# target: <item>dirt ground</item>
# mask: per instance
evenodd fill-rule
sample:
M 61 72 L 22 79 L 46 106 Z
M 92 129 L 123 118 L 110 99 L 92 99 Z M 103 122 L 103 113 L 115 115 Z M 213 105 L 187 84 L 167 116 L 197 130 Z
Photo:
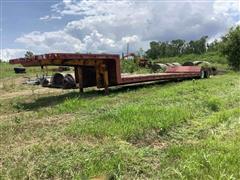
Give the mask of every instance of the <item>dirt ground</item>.
M 8 78 L 0 79 L 0 100 L 2 100 L 14 98 L 22 96 L 26 96 L 35 94 L 39 95 L 48 94 L 61 93 L 64 91 L 69 91 L 67 90 L 60 89 L 54 88 L 42 87 L 39 85 L 29 85 L 25 84 L 25 83 L 28 78 L 24 77 L 20 77 L 16 78 Z

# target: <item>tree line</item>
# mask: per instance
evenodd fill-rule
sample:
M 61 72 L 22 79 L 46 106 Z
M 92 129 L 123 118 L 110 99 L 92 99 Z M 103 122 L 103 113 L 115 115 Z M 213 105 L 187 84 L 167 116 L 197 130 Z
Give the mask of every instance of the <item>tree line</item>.
M 205 53 L 207 49 L 206 44 L 208 36 L 204 36 L 197 40 L 193 41 L 193 40 L 188 42 L 184 40 L 180 39 L 178 39 L 170 41 L 164 41 L 166 42 L 158 41 L 160 42 L 154 41 L 150 42 L 150 49 L 146 51 L 146 54 L 148 58 L 155 59 L 166 57 L 170 57 L 179 56 L 185 54 L 201 54 Z
M 207 43 L 207 40 L 208 36 L 204 36 L 197 40 L 187 41 L 180 39 L 178 39 L 170 41 L 154 41 L 150 42 L 150 49 L 148 49 L 145 53 L 146 57 L 150 59 L 157 59 L 161 58 L 179 56 L 187 54 L 203 54 L 210 51 L 211 52 L 213 51 L 218 52 L 223 55 L 228 59 L 229 65 L 234 68 L 232 69 L 240 70 L 240 26 L 238 25 L 239 26 L 232 27 L 226 35 L 222 36 L 220 40 L 216 40 L 211 43 Z

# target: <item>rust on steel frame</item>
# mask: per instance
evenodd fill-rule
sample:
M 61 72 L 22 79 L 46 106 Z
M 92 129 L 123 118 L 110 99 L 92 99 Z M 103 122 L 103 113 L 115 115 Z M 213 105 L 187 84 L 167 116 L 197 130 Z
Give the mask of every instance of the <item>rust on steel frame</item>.
M 36 55 L 30 58 L 23 58 L 13 59 L 9 61 L 12 64 L 20 64 L 26 67 L 38 66 L 42 67 L 47 66 L 70 66 L 74 67 L 75 75 L 75 81 L 79 86 L 80 92 L 83 92 L 83 88 L 88 87 L 97 86 L 97 88 L 104 88 L 107 95 L 109 92 L 108 86 L 114 86 L 128 84 L 143 82 L 151 81 L 168 80 L 177 80 L 191 78 L 200 78 L 202 71 L 201 67 L 195 66 L 184 66 L 172 67 L 168 68 L 165 73 L 150 74 L 142 75 L 133 75 L 121 76 L 120 63 L 120 56 L 112 54 L 88 54 L 66 53 L 49 53 L 51 54 Z

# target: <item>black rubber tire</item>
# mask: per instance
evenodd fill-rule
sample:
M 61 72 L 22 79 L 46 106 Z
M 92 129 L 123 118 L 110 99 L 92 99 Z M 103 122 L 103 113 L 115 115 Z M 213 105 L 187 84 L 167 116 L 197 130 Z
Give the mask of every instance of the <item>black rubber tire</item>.
M 206 79 L 210 77 L 210 75 L 209 71 L 205 70 L 204 73 L 204 78 L 206 78 Z
M 48 87 L 49 85 L 49 81 L 45 78 L 41 80 L 40 83 L 42 87 Z
M 64 89 L 68 89 L 76 87 L 76 85 L 75 80 L 71 74 L 67 74 L 66 76 L 65 74 L 63 86 Z
M 64 76 L 60 73 L 55 73 L 51 80 L 51 86 L 54 87 L 58 88 L 62 88 L 64 84 Z

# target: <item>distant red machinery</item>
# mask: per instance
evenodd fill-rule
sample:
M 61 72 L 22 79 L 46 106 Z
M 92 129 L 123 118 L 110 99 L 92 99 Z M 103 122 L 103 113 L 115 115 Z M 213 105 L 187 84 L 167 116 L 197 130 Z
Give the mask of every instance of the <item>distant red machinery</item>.
M 45 66 L 70 66 L 74 67 L 75 71 L 75 80 L 79 87 L 81 92 L 83 92 L 83 88 L 88 87 L 96 86 L 99 88 L 105 88 L 105 93 L 108 94 L 109 92 L 108 87 L 113 86 L 143 82 L 151 81 L 168 80 L 178 80 L 192 78 L 204 78 L 208 77 L 208 70 L 197 66 L 183 66 L 169 67 L 165 73 L 148 74 L 136 75 L 121 75 L 120 66 L 120 59 L 119 55 L 105 54 L 82 54 L 60 53 L 50 53 L 52 54 L 37 55 L 30 58 L 22 58 L 10 60 L 10 64 L 20 64 L 25 67 L 38 66 L 44 67 Z

